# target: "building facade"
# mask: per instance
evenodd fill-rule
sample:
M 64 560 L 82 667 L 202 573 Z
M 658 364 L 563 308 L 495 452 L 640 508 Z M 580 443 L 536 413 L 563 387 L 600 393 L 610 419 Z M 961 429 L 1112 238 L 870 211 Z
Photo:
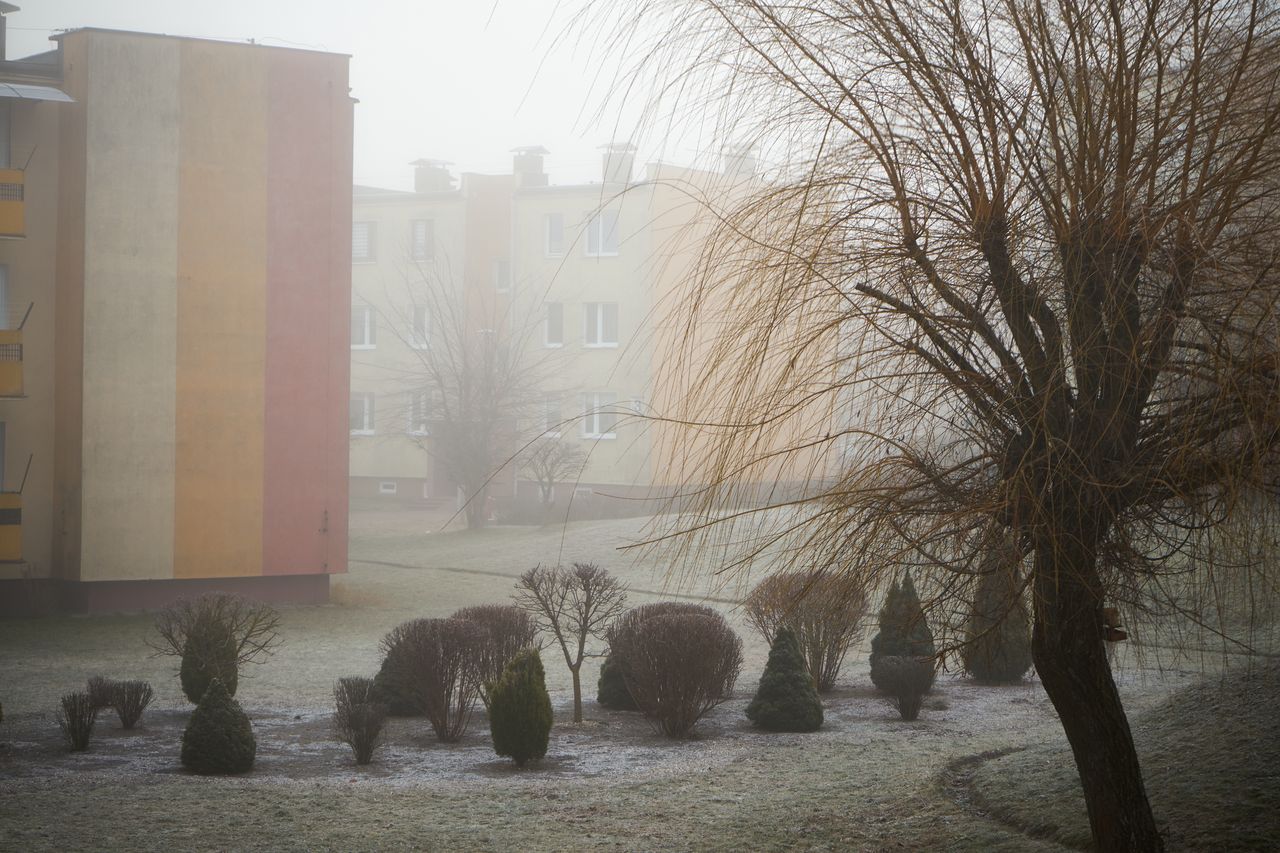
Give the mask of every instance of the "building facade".
M 136 609 L 215 587 L 274 599 L 326 599 L 329 575 L 347 568 L 347 436 L 340 413 L 348 401 L 352 110 L 345 55 L 85 28 L 60 34 L 50 53 L 0 65 L 0 82 L 43 96 L 7 98 L 9 178 L 19 173 L 23 228 L 8 228 L 0 246 L 9 337 L 16 333 L 21 382 L 10 380 L 0 404 L 5 506 L 21 531 L 0 533 L 0 584 L 9 610 L 53 594 L 73 610 Z

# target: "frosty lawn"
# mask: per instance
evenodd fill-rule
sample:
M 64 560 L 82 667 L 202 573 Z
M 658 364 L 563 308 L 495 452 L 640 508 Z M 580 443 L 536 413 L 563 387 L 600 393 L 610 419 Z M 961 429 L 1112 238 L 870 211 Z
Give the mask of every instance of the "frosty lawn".
M 682 850 L 917 848 L 1059 850 L 1058 842 L 1032 839 L 1014 827 L 1018 816 L 1006 808 L 1000 820 L 983 815 L 984 763 L 964 764 L 972 756 L 1028 747 L 1054 749 L 1062 745 L 1061 729 L 1039 684 L 994 688 L 942 674 L 917 723 L 905 723 L 869 683 L 865 647 L 847 660 L 836 693 L 827 696 L 824 729 L 807 735 L 770 735 L 751 728 L 744 714 L 769 648 L 727 601 L 740 596 L 744 585 L 718 586 L 707 574 L 668 592 L 707 602 L 726 613 L 744 641 L 746 662 L 733 699 L 701 721 L 692 742 L 661 739 L 637 714 L 606 711 L 593 702 L 599 658 L 585 663 L 586 723 L 572 725 L 568 673 L 555 655 L 544 655 L 557 718 L 547 758 L 521 771 L 493 754 L 482 710 L 459 745 L 438 745 L 424 719 L 392 720 L 386 745 L 369 767 L 358 767 L 330 728 L 332 682 L 341 675 L 371 675 L 378 666 L 377 640 L 399 621 L 418 616 L 444 616 L 465 605 L 507 601 L 516 575 L 537 561 L 595 560 L 631 585 L 631 605 L 658 600 L 668 570 L 655 559 L 640 562 L 613 549 L 640 534 L 637 521 L 574 524 L 568 531 L 508 528 L 473 534 L 422 535 L 383 531 L 355 537 L 351 574 L 334 582 L 334 605 L 283 610 L 283 647 L 267 664 L 248 668 L 237 696 L 253 721 L 258 741 L 258 764 L 244 778 L 206 779 L 182 773 L 177 759 L 189 706 L 181 697 L 173 658 L 148 657 L 149 615 L 0 622 L 0 701 L 4 702 L 0 755 L 0 849 L 370 849 L 641 849 Z M 88 753 L 66 753 L 52 717 L 58 698 L 94 674 L 151 680 L 158 696 L 135 732 L 122 732 L 112 714 L 102 714 Z M 1173 689 L 1192 683 L 1199 675 L 1130 671 L 1120 678 L 1131 713 L 1154 707 Z M 1034 785 L 1019 786 L 1028 805 L 1040 800 Z

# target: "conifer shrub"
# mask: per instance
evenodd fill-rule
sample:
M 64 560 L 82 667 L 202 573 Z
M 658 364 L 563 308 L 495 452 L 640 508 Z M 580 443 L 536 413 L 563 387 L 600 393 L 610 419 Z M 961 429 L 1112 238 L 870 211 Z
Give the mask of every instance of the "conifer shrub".
M 334 687 L 335 713 L 334 724 L 338 739 L 352 748 L 357 764 L 364 765 L 371 762 L 376 748 L 380 745 L 387 714 L 386 706 L 377 701 L 373 680 L 365 677 L 346 677 L 338 679 Z
M 192 714 L 183 736 L 180 756 L 182 765 L 192 771 L 204 775 L 220 775 L 244 773 L 252 768 L 256 754 L 256 741 L 249 718 L 223 685 L 220 679 L 214 678 Z
M 99 711 L 112 707 L 113 692 L 116 682 L 96 674 L 88 679 L 86 685 L 86 692 L 95 710 Z
M 978 579 L 965 632 L 965 643 L 960 650 L 964 669 L 982 684 L 1019 683 L 1032 664 L 1030 615 L 1023 597 L 1017 571 L 1016 552 L 1001 548 L 984 566 L 986 570 Z
M 783 572 L 765 578 L 751 592 L 744 603 L 746 617 L 766 641 L 772 643 L 780 628 L 786 626 L 792 630 L 807 666 L 820 692 L 832 691 L 847 652 L 860 638 L 868 604 L 866 579 L 858 574 L 814 569 L 806 572 Z
M 600 674 L 597 685 L 597 701 L 600 705 L 615 710 L 634 711 L 639 710 L 625 683 L 625 678 L 614 654 L 610 652 L 606 657 L 601 667 Z
M 498 605 L 494 604 L 463 608 L 454 613 L 452 618 L 468 621 L 480 627 L 484 632 L 484 640 L 475 651 L 474 673 L 480 698 L 485 707 L 489 707 L 488 685 L 500 679 L 508 665 L 520 651 L 535 645 L 537 630 L 534 620 L 527 611 L 513 605 Z
M 261 662 L 270 656 L 279 642 L 279 614 L 268 605 L 228 593 L 215 592 L 178 600 L 157 615 L 155 624 L 159 639 L 151 643 L 159 654 L 179 656 L 181 660 L 179 675 L 184 694 L 192 703 L 198 703 L 214 678 L 219 679 L 230 696 L 234 696 L 238 685 L 239 669 L 244 663 Z
M 198 626 L 188 635 L 181 659 L 179 674 L 180 684 L 184 694 L 189 701 L 198 704 L 213 681 L 219 680 L 230 697 L 234 696 L 238 686 L 238 664 L 236 658 L 236 645 L 234 636 L 226 627 L 216 623 L 206 623 Z
M 80 691 L 62 696 L 55 718 L 71 751 L 84 751 L 88 749 L 97 714 L 97 709 L 87 691 Z
M 135 680 L 113 681 L 110 704 L 115 710 L 123 728 L 129 730 L 133 729 L 152 700 L 154 695 L 151 685 L 145 681 Z
M 553 719 L 551 703 L 545 684 L 545 675 L 538 649 L 528 648 L 518 653 L 505 669 L 501 678 L 491 685 L 489 713 L 490 726 L 494 749 L 497 755 L 511 757 L 521 768 L 530 760 L 540 759 L 546 755 Z
M 933 659 L 928 657 L 885 656 L 880 662 L 883 690 L 889 694 L 891 703 L 897 708 L 903 720 L 908 721 L 916 720 L 923 702 L 923 698 L 932 686 L 935 675 L 935 665 Z
M 873 684 L 882 691 L 891 692 L 881 661 L 888 657 L 933 657 L 936 651 L 932 634 L 910 575 L 906 573 L 901 584 L 894 580 L 879 614 L 879 629 L 871 643 L 870 665 Z M 931 680 L 934 669 L 930 667 Z
M 421 629 L 419 624 L 428 621 L 422 618 L 397 625 L 382 640 L 380 646 L 383 657 L 378 673 L 374 676 L 374 694 L 377 701 L 386 706 L 389 716 L 410 717 L 424 716 L 426 712 L 425 686 L 417 676 L 413 658 L 414 638 Z
M 785 732 L 808 732 L 817 730 L 823 723 L 822 703 L 793 631 L 785 626 L 779 630 L 771 648 L 767 663 L 754 698 L 746 710 L 746 715 L 755 725 L 768 731 Z
M 633 611 L 621 617 L 619 629 L 612 632 L 611 650 L 622 668 L 627 687 L 640 709 L 664 735 L 674 738 L 687 737 L 699 719 L 730 696 L 742 664 L 742 643 L 719 613 L 677 612 L 630 620 Z

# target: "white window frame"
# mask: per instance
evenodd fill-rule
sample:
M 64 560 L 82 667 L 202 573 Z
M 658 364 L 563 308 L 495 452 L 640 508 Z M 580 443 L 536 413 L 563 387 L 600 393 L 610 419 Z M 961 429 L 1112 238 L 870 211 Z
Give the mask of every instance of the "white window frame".
M 430 348 L 430 317 L 428 306 L 416 304 L 411 306 L 410 313 L 410 347 L 416 350 L 424 350 Z
M 619 215 L 617 210 L 609 210 L 605 209 L 588 214 L 586 238 L 584 242 L 584 252 L 587 257 L 613 257 L 619 255 Z M 606 238 L 611 236 L 613 243 L 612 247 L 606 246 Z
M 398 483 L 395 481 L 380 481 L 378 488 L 379 495 L 391 495 L 393 496 L 398 494 Z
M 545 315 L 543 321 L 543 343 L 545 348 L 562 348 L 564 344 L 564 302 L 546 302 L 545 307 Z M 559 317 L 559 340 L 551 340 L 551 322 L 553 311 L 558 311 Z
M 596 391 L 582 393 L 583 410 L 581 435 L 583 439 L 600 440 L 616 439 L 617 435 L 616 431 L 617 411 L 608 411 L 617 405 L 617 394 L 613 392 Z M 610 431 L 601 431 L 605 417 L 612 419 Z
M 563 401 L 559 395 L 544 395 L 542 401 L 542 436 L 548 438 L 558 438 L 562 437 L 563 419 Z
M 424 261 L 434 259 L 434 219 L 414 219 L 410 221 L 409 246 L 409 255 L 411 260 Z M 422 229 L 422 241 L 419 241 L 419 228 Z
M 412 393 L 406 427 L 406 434 L 417 437 L 429 436 L 432 410 L 430 403 L 430 392 L 426 390 L 420 390 Z
M 351 394 L 352 404 L 358 399 L 362 402 L 363 411 L 362 428 L 349 430 L 352 436 L 371 436 L 375 434 L 375 396 L 373 392 L 357 392 Z
M 363 323 L 363 340 L 358 343 L 353 339 L 350 348 L 354 350 L 376 350 L 376 312 L 373 306 L 367 303 L 353 303 L 352 308 L 353 315 L 357 310 L 364 312 Z M 353 326 L 355 325 L 353 316 Z
M 508 294 L 512 292 L 512 272 L 511 263 L 509 258 L 495 258 L 493 262 L 493 273 L 494 289 L 497 294 Z
M 618 338 L 619 312 L 617 303 L 583 303 L 583 347 L 590 349 L 616 349 L 619 345 Z M 615 340 L 609 341 L 604 339 L 607 315 L 611 306 L 614 314 Z M 592 338 L 593 324 L 596 335 Z
M 372 220 L 360 220 L 352 222 L 352 264 L 377 263 L 377 222 Z M 365 232 L 364 238 L 367 251 L 362 255 L 356 255 L 356 232 L 363 225 Z
M 549 258 L 556 257 L 563 257 L 565 253 L 565 225 L 563 212 L 552 212 L 544 215 L 543 221 L 544 241 L 544 256 Z M 552 237 L 554 231 L 558 231 L 558 239 L 553 243 Z M 553 230 L 553 223 L 557 226 Z

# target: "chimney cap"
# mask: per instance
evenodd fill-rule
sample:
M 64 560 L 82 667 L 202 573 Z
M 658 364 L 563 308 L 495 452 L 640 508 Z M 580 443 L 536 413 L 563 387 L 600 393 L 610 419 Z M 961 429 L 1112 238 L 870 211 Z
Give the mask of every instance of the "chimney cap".
M 0 2 L 0 15 L 7 14 L 20 11 L 20 7 L 6 2 Z
M 551 153 L 546 148 L 540 145 L 532 145 L 530 146 L 518 146 L 509 150 L 512 153 L 523 155 L 548 155 Z

